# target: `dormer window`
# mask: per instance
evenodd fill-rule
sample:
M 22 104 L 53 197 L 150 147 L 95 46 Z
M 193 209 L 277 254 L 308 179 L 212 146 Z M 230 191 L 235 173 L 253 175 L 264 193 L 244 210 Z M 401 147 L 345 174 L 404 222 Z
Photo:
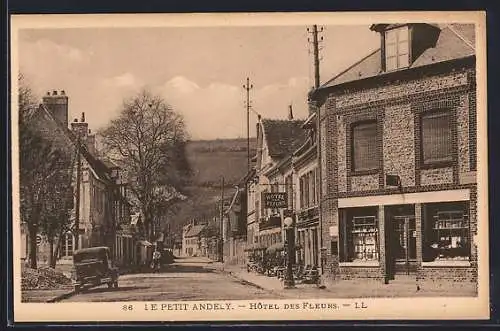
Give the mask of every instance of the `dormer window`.
M 408 26 L 402 26 L 400 27 L 394 28 L 385 31 L 385 59 L 386 71 L 391 71 L 409 67 L 409 31 Z

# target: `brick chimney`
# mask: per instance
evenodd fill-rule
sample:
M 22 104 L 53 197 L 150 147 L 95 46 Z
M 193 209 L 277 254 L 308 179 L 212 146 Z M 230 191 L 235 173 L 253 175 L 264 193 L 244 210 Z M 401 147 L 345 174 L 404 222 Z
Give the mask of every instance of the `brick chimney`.
M 80 123 L 76 117 L 73 122 L 71 124 L 71 128 L 75 135 L 79 136 L 82 142 L 86 142 L 87 140 L 89 130 L 88 129 L 88 123 L 86 123 L 85 118 L 85 113 L 82 112 L 81 120 Z
M 68 97 L 64 90 L 59 92 L 54 90 L 53 92 L 47 92 L 47 95 L 43 97 L 43 103 L 55 119 L 60 122 L 67 127 L 68 125 Z
M 90 153 L 94 155 L 96 154 L 96 137 L 94 132 L 93 134 L 89 128 L 87 138 L 87 148 Z

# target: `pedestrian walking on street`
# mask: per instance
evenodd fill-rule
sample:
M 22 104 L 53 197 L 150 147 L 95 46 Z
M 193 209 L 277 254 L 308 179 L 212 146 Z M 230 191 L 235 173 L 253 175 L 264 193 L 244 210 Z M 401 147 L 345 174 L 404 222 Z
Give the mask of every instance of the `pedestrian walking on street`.
M 157 247 L 155 247 L 155 251 L 153 253 L 153 260 L 152 262 L 153 272 L 159 272 L 160 268 L 160 266 L 161 254 Z

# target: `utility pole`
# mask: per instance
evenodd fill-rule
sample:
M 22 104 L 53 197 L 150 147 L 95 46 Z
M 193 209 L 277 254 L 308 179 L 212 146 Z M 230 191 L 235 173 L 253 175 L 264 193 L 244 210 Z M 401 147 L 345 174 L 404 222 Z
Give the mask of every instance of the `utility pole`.
M 249 131 L 250 123 L 249 125 L 250 118 L 249 120 L 250 106 L 250 91 L 253 87 L 253 84 L 250 84 L 250 79 L 247 77 L 246 81 L 246 85 L 243 85 L 243 87 L 246 91 L 246 100 L 247 120 L 247 160 L 248 172 L 249 172 L 251 168 L 250 153 L 250 135 Z
M 317 139 L 316 143 L 317 149 L 317 174 L 316 189 L 318 193 L 319 222 L 320 232 L 319 240 L 320 266 L 321 274 L 324 274 L 324 266 L 323 255 L 327 252 L 323 252 L 323 233 L 322 210 L 322 171 L 321 130 L 321 114 L 319 105 L 315 101 L 311 100 L 309 101 L 313 103 L 314 110 L 316 111 L 316 133 Z M 318 33 L 323 31 L 322 26 L 318 32 L 317 24 L 312 26 L 312 33 L 309 28 L 306 30 L 312 34 L 313 57 L 314 69 L 314 91 L 320 87 L 320 71 L 319 66 L 320 62 L 319 55 L 319 42 L 323 41 L 323 37 L 318 38 Z M 308 40 L 310 42 L 309 37 Z
M 77 147 L 76 145 L 77 153 L 77 164 L 76 185 L 76 189 L 75 224 L 75 243 L 74 248 L 75 250 L 79 249 L 79 230 L 80 208 L 80 195 L 81 173 L 81 154 L 80 150 L 81 144 L 80 132 L 78 130 L 77 135 Z
M 225 182 L 224 176 L 222 176 L 221 181 L 221 198 L 220 217 L 220 227 L 221 235 L 219 252 L 220 254 L 220 262 L 224 262 L 223 253 L 223 249 L 224 229 L 224 225 L 223 227 L 224 221 L 224 180 Z

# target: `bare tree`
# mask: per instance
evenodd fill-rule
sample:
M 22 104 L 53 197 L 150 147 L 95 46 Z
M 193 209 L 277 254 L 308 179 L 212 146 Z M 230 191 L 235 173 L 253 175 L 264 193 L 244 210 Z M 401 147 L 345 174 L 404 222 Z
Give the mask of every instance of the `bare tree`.
M 72 193 L 68 193 L 71 186 L 71 158 L 62 150 L 57 148 L 54 142 L 43 134 L 38 128 L 35 114 L 36 108 L 32 91 L 26 83 L 24 78 L 21 74 L 18 78 L 19 82 L 19 146 L 21 219 L 28 227 L 29 251 L 29 262 L 31 268 L 37 268 L 37 234 L 46 234 L 52 249 L 55 238 L 60 230 L 66 226 L 69 217 L 62 217 L 67 210 L 67 200 L 72 198 Z M 55 266 L 53 259 L 53 251 L 51 251 L 51 263 Z
M 150 240 L 155 236 L 155 230 L 160 228 L 159 220 L 162 212 L 177 200 L 182 199 L 182 189 L 189 174 L 189 166 L 185 156 L 184 145 L 187 138 L 187 134 L 183 117 L 172 109 L 164 99 L 147 91 L 143 90 L 129 100 L 125 100 L 120 115 L 106 128 L 100 132 L 106 154 L 124 169 L 131 191 L 139 205 Z

